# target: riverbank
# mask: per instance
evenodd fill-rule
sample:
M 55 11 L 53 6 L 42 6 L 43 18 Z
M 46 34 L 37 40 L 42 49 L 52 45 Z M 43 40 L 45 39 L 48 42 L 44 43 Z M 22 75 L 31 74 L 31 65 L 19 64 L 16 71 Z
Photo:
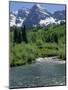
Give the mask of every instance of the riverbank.
M 53 63 L 58 64 L 63 64 L 67 62 L 64 60 L 62 60 L 55 56 L 52 57 L 43 57 L 45 58 L 40 57 L 38 58 L 34 61 L 30 63 L 24 64 L 22 64 L 10 65 L 10 67 L 13 67 L 25 65 L 35 63 L 44 63 L 42 62 L 46 63 L 50 63 L 55 64 Z
M 55 57 L 49 57 L 41 58 L 37 58 L 36 60 L 37 64 L 39 62 L 40 63 L 44 62 L 45 63 L 53 63 L 60 64 L 64 64 L 65 62 L 65 60 L 58 59 L 58 58 L 54 56 Z

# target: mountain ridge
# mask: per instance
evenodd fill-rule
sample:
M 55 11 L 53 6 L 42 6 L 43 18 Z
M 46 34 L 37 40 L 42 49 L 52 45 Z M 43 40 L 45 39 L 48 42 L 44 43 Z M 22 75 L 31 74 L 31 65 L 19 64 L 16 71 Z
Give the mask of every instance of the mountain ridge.
M 61 22 L 65 22 L 65 11 L 64 10 L 60 11 L 53 12 L 55 13 L 53 14 L 52 14 L 45 9 L 40 6 L 40 4 L 36 4 L 30 9 L 20 9 L 17 11 L 13 13 L 14 12 L 10 13 L 10 27 L 13 26 L 22 27 L 20 26 L 26 25 L 28 27 L 36 27 L 38 25 L 47 27 L 45 26 L 47 26 L 51 24 L 60 24 Z

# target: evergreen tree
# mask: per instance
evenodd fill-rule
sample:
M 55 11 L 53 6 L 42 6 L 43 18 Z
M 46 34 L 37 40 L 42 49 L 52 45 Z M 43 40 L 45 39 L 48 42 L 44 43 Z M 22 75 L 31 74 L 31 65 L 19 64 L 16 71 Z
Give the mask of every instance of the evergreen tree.
M 29 42 L 27 40 L 26 31 L 25 24 L 22 30 L 22 39 L 25 43 Z
M 18 32 L 17 34 L 17 29 L 18 28 L 14 27 L 14 42 L 17 42 L 17 38 Z
M 54 40 L 58 45 L 58 35 L 56 34 L 54 34 Z
M 23 27 L 21 27 L 21 31 L 22 35 L 21 33 L 22 37 L 22 42 L 23 40 Z
M 18 41 L 16 42 L 21 43 L 22 41 L 22 35 L 20 30 L 18 33 Z

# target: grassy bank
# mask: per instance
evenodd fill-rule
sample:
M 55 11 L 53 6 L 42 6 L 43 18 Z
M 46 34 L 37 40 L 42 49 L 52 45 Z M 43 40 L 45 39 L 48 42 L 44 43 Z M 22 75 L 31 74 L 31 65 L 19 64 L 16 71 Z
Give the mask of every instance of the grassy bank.
M 49 27 L 48 30 L 44 28 L 39 28 L 41 27 L 37 28 L 33 28 L 32 30 L 26 30 L 26 38 L 28 42 L 27 44 L 25 41 L 20 41 L 19 40 L 19 44 L 18 42 L 14 42 L 14 31 L 10 32 L 10 65 L 12 66 L 23 65 L 25 64 L 34 62 L 36 58 L 41 57 L 57 56 L 61 59 L 64 60 L 66 59 L 65 52 L 65 24 L 61 25 L 60 25 L 53 27 Z M 20 39 L 22 40 L 20 36 L 19 39 L 20 40 Z

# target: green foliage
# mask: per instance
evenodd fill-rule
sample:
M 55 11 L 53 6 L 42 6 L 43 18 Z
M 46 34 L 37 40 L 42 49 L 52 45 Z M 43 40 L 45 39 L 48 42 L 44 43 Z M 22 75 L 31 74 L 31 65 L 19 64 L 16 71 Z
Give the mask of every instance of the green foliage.
M 13 32 L 14 36 L 13 34 L 14 38 L 13 39 L 14 43 L 21 43 L 23 40 L 26 44 L 27 42 L 27 38 L 25 26 L 21 28 L 15 27 Z
M 58 49 L 59 49 L 58 55 L 60 59 L 65 60 L 66 60 L 66 55 L 65 50 L 66 52 L 65 47 L 65 45 L 61 45 Z
M 36 42 L 36 32 L 28 32 L 28 41 L 34 43 Z
M 20 44 L 16 44 L 13 46 L 11 46 L 11 54 L 10 52 L 11 65 L 21 64 L 25 64 L 33 62 L 35 59 L 36 57 L 37 59 L 37 50 L 35 44 L 34 46 L 31 44 L 22 43 Z
M 65 37 L 65 24 L 60 24 L 62 25 L 54 26 L 50 26 L 48 29 L 40 27 L 36 27 L 29 30 L 28 29 L 27 31 L 25 26 L 20 28 L 16 27 L 13 28 L 13 31 L 11 27 L 12 32 L 11 30 L 10 34 L 10 65 L 13 66 L 26 64 L 34 62 L 36 58 L 41 57 L 55 56 L 59 56 L 57 57 L 64 60 L 66 59 L 65 50 L 65 44 L 66 46 Z
M 36 44 L 38 48 L 42 48 L 43 47 L 43 43 L 42 40 L 37 40 Z
M 22 29 L 22 39 L 25 43 L 29 42 L 27 41 L 26 30 L 25 26 L 24 24 L 24 28 L 20 28 Z
M 18 34 L 16 26 L 14 29 L 14 42 L 17 42 L 18 40 L 18 36 L 17 38 Z

